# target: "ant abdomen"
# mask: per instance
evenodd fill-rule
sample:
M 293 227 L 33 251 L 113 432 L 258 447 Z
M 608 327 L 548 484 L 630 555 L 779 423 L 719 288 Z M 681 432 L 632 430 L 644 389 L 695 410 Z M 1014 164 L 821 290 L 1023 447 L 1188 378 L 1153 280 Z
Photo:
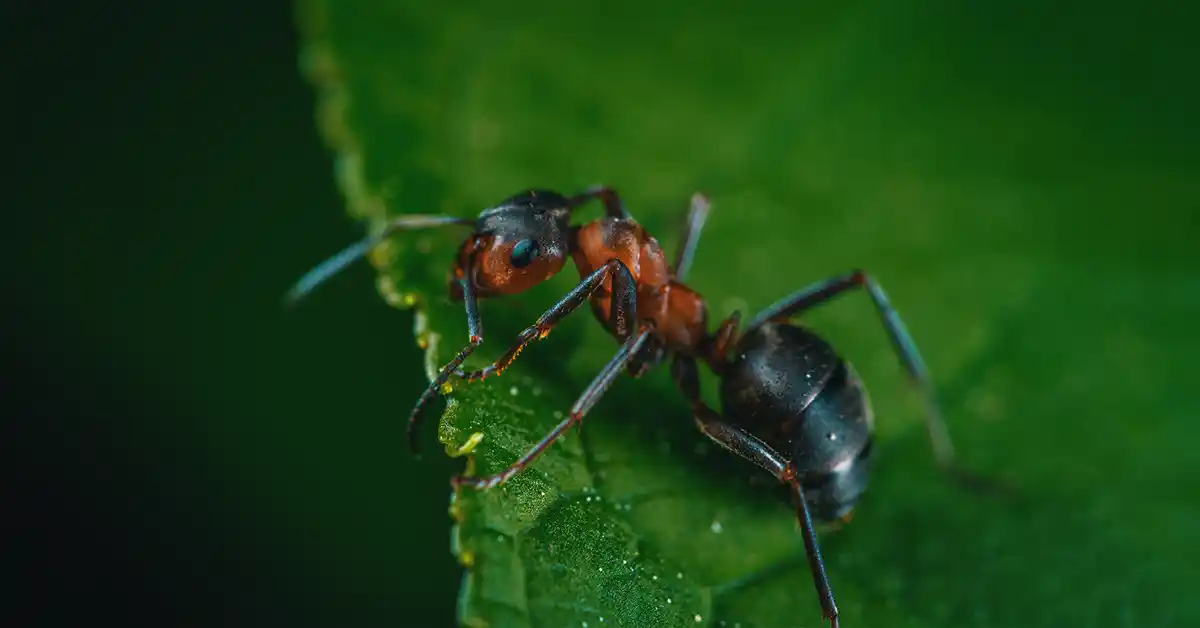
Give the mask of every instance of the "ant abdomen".
M 748 331 L 740 340 L 722 375 L 722 411 L 726 421 L 748 432 L 788 458 L 806 494 L 814 518 L 827 521 L 847 515 L 867 487 L 869 472 L 873 422 L 872 411 L 865 388 L 852 367 L 824 340 L 805 327 L 781 323 L 767 323 Z

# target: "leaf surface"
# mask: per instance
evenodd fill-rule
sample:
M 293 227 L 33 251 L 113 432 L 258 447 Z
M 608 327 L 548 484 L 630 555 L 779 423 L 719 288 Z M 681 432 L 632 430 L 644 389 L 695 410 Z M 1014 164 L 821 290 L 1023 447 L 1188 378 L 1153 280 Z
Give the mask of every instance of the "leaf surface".
M 823 549 L 845 626 L 1179 626 L 1200 621 L 1200 606 L 1185 584 L 1197 581 L 1195 484 L 1200 468 L 1188 445 L 1199 406 L 1183 374 L 1198 347 L 1191 325 L 1200 306 L 1197 257 L 1185 255 L 1195 230 L 1147 230 L 1198 206 L 1189 165 L 1177 160 L 1130 165 L 1132 135 L 1163 133 L 1149 121 L 1089 105 L 1104 80 L 1066 86 L 1045 66 L 1013 74 L 993 20 L 1021 28 L 1020 15 L 926 19 L 899 5 L 874 3 L 780 14 L 678 2 L 672 7 L 515 3 L 444 6 L 312 0 L 300 4 L 305 71 L 319 91 L 318 125 L 337 155 L 337 175 L 350 215 L 372 230 L 399 212 L 471 215 L 528 186 L 573 192 L 598 182 L 615 185 L 636 217 L 673 253 L 690 193 L 703 189 L 715 202 L 690 282 L 707 296 L 712 320 L 740 310 L 745 317 L 809 282 L 859 266 L 875 273 L 912 330 L 933 372 L 963 464 L 1019 486 L 1017 505 L 962 491 L 934 471 L 919 412 L 865 295 L 847 296 L 805 318 L 854 362 L 872 392 L 879 431 L 875 479 L 851 526 L 823 535 Z M 791 510 L 769 478 L 701 438 L 663 368 L 638 381 L 622 377 L 584 422 L 511 482 L 487 493 L 463 492 L 452 501 L 453 552 L 466 567 L 459 620 L 469 626 L 823 626 Z M 436 431 L 448 454 L 464 456 L 474 474 L 497 473 L 548 432 L 617 347 L 583 307 L 496 379 L 455 386 Z M 430 375 L 467 341 L 464 312 L 445 298 L 447 273 L 461 229 L 398 235 L 375 253 L 381 295 L 399 307 L 419 306 L 416 337 L 427 350 Z M 483 302 L 485 344 L 467 365 L 488 362 L 578 279 L 571 269 L 521 297 Z M 1021 40 L 1048 55 L 1068 55 L 1039 30 Z

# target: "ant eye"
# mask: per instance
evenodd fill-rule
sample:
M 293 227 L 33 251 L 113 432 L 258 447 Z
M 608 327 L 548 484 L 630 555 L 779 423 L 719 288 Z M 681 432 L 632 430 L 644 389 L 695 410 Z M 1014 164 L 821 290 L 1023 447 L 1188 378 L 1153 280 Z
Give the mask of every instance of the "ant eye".
M 539 253 L 537 243 L 530 239 L 525 239 L 516 243 L 512 250 L 511 257 L 511 262 L 514 267 L 518 268 L 522 268 L 529 265 Z

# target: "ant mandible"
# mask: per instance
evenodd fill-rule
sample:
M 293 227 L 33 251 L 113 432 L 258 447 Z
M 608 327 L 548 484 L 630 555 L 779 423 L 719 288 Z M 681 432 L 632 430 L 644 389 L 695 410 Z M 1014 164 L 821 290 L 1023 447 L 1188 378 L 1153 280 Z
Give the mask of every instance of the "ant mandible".
M 637 377 L 670 355 L 672 378 L 690 403 L 697 427 L 714 442 L 762 468 L 790 487 L 812 575 L 824 616 L 837 628 L 838 612 L 820 553 L 813 521 L 845 520 L 867 487 L 873 440 L 873 413 L 866 390 L 853 368 L 813 331 L 791 322 L 792 317 L 856 288 L 866 290 L 907 373 L 924 394 L 926 426 L 939 467 L 953 472 L 954 452 L 926 369 L 914 342 L 878 283 L 860 269 L 822 281 L 794 292 L 756 315 L 739 335 L 740 312 L 734 312 L 709 334 L 706 301 L 684 284 L 710 205 L 701 193 L 693 196 L 680 249 L 670 267 L 659 243 L 630 216 L 614 189 L 600 185 L 570 198 L 548 190 L 529 190 L 484 211 L 474 220 L 449 216 L 407 215 L 394 220 L 380 234 L 353 245 L 311 271 L 288 294 L 292 302 L 399 230 L 474 224 L 473 233 L 460 245 L 452 271 L 450 297 L 465 302 L 469 342 L 441 371 L 419 399 L 409 417 L 410 448 L 416 449 L 415 431 L 421 410 L 453 375 L 471 382 L 502 373 L 529 343 L 545 337 L 555 325 L 584 302 L 622 346 L 579 397 L 567 417 L 507 470 L 485 478 L 454 477 L 453 485 L 489 490 L 516 475 L 573 425 L 578 425 L 623 370 Z M 467 373 L 460 366 L 484 341 L 478 300 L 523 292 L 559 273 L 570 254 L 582 281 L 519 335 L 516 342 L 495 362 Z M 704 361 L 720 380 L 721 414 L 716 413 L 701 400 L 697 362 Z M 593 198 L 602 201 L 605 216 L 576 227 L 568 223 L 573 210 Z

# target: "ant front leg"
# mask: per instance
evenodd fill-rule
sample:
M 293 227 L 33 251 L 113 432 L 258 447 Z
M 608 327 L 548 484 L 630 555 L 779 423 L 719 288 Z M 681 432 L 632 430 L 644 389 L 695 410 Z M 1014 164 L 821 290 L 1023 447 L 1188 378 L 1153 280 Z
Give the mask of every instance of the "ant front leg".
M 451 481 L 454 487 L 466 486 L 479 490 L 490 489 L 510 479 L 530 464 L 547 448 L 570 429 L 572 425 L 580 424 L 586 414 L 598 401 L 632 359 L 638 354 L 651 332 L 649 326 L 643 326 L 624 343 L 617 353 L 584 391 L 574 404 L 569 415 L 530 450 L 516 462 L 501 473 L 486 477 L 476 478 L 457 476 Z
M 589 299 L 607 278 L 612 278 L 612 292 L 610 306 L 610 325 L 619 339 L 628 339 L 637 311 L 636 296 L 636 284 L 627 267 L 619 259 L 613 258 L 591 273 L 569 293 L 547 311 L 531 326 L 522 331 L 513 345 L 501 358 L 484 368 L 469 372 L 459 370 L 456 374 L 468 381 L 477 381 L 502 373 L 529 343 L 546 337 L 558 322 Z
M 460 368 L 463 362 L 482 342 L 482 323 L 478 312 L 476 292 L 473 282 L 465 280 L 461 281 L 469 328 L 469 345 L 461 350 L 442 370 L 418 400 L 409 416 L 408 432 L 410 451 L 418 451 L 417 429 L 422 409 L 441 390 L 452 374 L 468 381 L 476 381 L 502 373 L 529 343 L 546 337 L 560 320 L 586 302 L 606 278 L 612 277 L 611 326 L 620 338 L 628 338 L 636 311 L 636 285 L 629 270 L 620 260 L 613 258 L 588 276 L 567 295 L 543 314 L 536 323 L 521 332 L 515 344 L 498 360 L 482 369 L 466 373 Z
M 604 185 L 595 185 L 568 199 L 569 207 L 574 208 L 593 199 L 600 200 L 608 217 L 624 220 L 632 220 L 631 216 L 624 206 L 616 190 L 610 186 Z
M 419 450 L 417 426 L 423 409 L 446 383 L 451 375 L 457 371 L 466 358 L 483 343 L 483 329 L 478 307 L 477 291 L 473 281 L 462 279 L 459 283 L 462 290 L 468 326 L 469 344 L 458 352 L 452 360 L 445 365 L 419 398 L 409 414 L 407 431 L 410 451 L 416 454 Z
M 832 628 L 838 628 L 838 611 L 821 555 L 819 544 L 805 493 L 791 464 L 772 448 L 761 440 L 723 421 L 721 417 L 704 403 L 700 397 L 699 380 L 695 359 L 675 355 L 672 365 L 672 375 L 677 385 L 692 405 L 694 419 L 699 429 L 713 441 L 727 450 L 755 464 L 772 474 L 781 482 L 791 486 L 799 523 L 809 565 L 824 617 L 829 620 Z

